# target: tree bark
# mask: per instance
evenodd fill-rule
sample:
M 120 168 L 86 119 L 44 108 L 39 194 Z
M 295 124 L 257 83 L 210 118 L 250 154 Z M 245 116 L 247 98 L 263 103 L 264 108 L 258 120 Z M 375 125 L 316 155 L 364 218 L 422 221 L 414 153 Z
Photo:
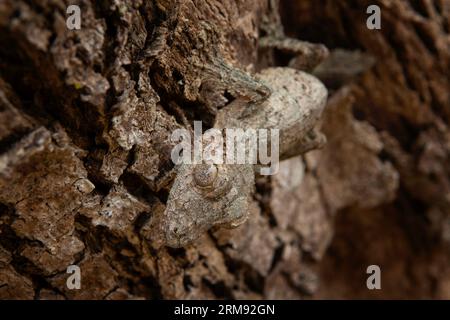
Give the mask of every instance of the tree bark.
M 66 23 L 68 1 L 3 0 L 0 4 L 0 221 L 0 299 L 88 299 L 217 298 L 250 299 L 355 298 L 450 298 L 450 108 L 450 2 L 446 0 L 280 1 L 279 9 L 276 0 L 230 0 L 78 1 L 82 14 L 81 30 L 67 30 Z M 196 119 L 211 127 L 217 111 L 233 99 L 216 69 L 225 64 L 250 74 L 269 66 L 305 67 L 305 57 L 259 45 L 259 39 L 272 33 L 327 45 L 332 56 L 313 72 L 329 87 L 330 99 L 321 126 L 328 139 L 327 147 L 282 162 L 279 174 L 269 178 L 259 178 L 248 222 L 236 229 L 213 229 L 191 246 L 176 250 L 164 246 L 161 220 L 175 173 L 168 136 L 177 128 L 190 128 Z M 382 30 L 368 30 L 366 8 L 373 3 L 382 9 Z M 382 290 L 367 290 L 367 266 L 379 264 L 382 274 Z M 71 290 L 66 286 L 69 265 L 79 265 L 81 272 L 81 290 Z M 358 50 L 371 61 L 369 68 L 352 54 L 345 62 L 337 49 Z

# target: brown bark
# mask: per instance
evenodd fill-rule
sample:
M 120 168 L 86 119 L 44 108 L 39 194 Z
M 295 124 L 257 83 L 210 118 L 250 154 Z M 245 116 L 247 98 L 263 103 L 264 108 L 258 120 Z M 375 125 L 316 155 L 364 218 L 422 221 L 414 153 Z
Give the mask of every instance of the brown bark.
M 258 48 L 258 37 L 280 31 L 273 1 L 236 1 L 232 0 L 78 1 L 82 11 L 82 30 L 68 30 L 65 25 L 67 1 L 46 1 L 8 0 L 0 2 L 0 218 L 0 298 L 25 299 L 249 298 L 450 298 L 449 244 L 450 240 L 450 76 L 450 2 L 446 0 L 280 1 L 281 21 L 288 36 L 326 45 L 332 52 L 338 48 L 363 51 L 374 57 L 375 66 L 357 76 L 339 77 L 329 69 L 317 74 L 330 88 L 330 100 L 321 126 L 329 141 L 324 149 L 282 162 L 280 173 L 270 178 L 259 178 L 249 220 L 239 228 L 213 230 L 183 250 L 164 247 L 160 223 L 175 172 L 170 157 L 171 145 L 166 137 L 176 128 L 189 127 L 195 119 L 211 125 L 218 108 L 226 107 L 231 94 L 213 69 L 223 62 L 251 73 L 267 66 L 284 65 L 297 58 L 282 50 Z M 376 31 L 366 29 L 366 7 L 377 3 L 382 9 L 382 30 Z M 366 290 L 366 268 L 374 263 L 382 269 L 382 290 Z M 66 267 L 74 263 L 82 269 L 82 289 L 73 291 L 66 287 Z

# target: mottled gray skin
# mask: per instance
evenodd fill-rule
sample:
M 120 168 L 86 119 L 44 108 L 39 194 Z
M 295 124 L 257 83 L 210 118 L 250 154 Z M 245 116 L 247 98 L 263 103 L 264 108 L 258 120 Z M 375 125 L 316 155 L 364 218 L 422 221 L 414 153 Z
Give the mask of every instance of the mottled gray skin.
M 215 226 L 236 227 L 245 222 L 248 217 L 248 208 L 254 189 L 257 165 L 248 164 L 220 165 L 209 164 L 195 165 L 182 164 L 177 167 L 177 176 L 170 192 L 165 213 L 163 227 L 167 245 L 173 247 L 183 247 L 194 241 L 203 233 Z M 326 138 L 314 129 L 326 104 L 327 91 L 321 82 L 311 75 L 289 68 L 270 68 L 264 70 L 255 77 L 272 91 L 269 97 L 261 102 L 248 102 L 248 99 L 237 99 L 221 110 L 216 117 L 215 128 L 231 128 L 280 129 L 280 160 L 307 152 L 323 145 Z
M 224 184 L 221 187 L 213 189 L 213 192 L 198 187 L 193 180 L 193 172 L 195 165 L 180 165 L 177 173 L 177 177 L 171 191 L 165 214 L 165 228 L 167 244 L 172 247 L 182 247 L 193 241 L 206 231 L 213 226 L 218 225 L 230 227 L 235 227 L 246 221 L 249 202 L 255 183 L 255 177 L 252 165 L 218 165 L 219 175 L 218 179 Z

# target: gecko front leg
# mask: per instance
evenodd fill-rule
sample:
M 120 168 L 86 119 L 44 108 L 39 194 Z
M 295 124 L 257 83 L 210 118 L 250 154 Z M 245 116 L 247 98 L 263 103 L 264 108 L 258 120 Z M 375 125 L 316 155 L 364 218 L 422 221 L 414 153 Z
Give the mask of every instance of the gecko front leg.
M 314 128 L 307 133 L 303 138 L 299 140 L 297 144 L 293 146 L 290 150 L 286 151 L 281 157 L 282 160 L 297 156 L 298 155 L 304 154 L 310 151 L 323 148 L 327 141 L 326 136 L 316 128 Z
M 249 104 L 258 104 L 267 99 L 271 94 L 271 89 L 264 84 L 253 77 L 246 72 L 227 63 L 223 59 L 215 58 L 206 64 L 196 65 L 203 76 L 200 89 L 200 101 L 204 103 L 210 110 L 219 109 L 228 103 L 231 102 L 229 96 L 242 99 Z
M 287 37 L 280 38 L 268 36 L 260 39 L 259 42 L 259 47 L 264 48 L 273 49 L 288 53 L 294 56 L 289 63 L 289 67 L 304 71 L 311 71 L 329 56 L 329 51 L 323 44 L 316 44 Z
M 271 51 L 278 51 L 289 55 L 293 58 L 289 62 L 288 66 L 295 69 L 310 72 L 323 61 L 328 57 L 329 53 L 328 49 L 322 44 L 317 44 L 299 40 L 294 38 L 286 37 L 281 20 L 279 0 L 268 0 L 269 7 L 266 15 L 262 19 L 261 31 L 264 35 L 260 37 L 258 42 L 259 48 L 269 52 Z

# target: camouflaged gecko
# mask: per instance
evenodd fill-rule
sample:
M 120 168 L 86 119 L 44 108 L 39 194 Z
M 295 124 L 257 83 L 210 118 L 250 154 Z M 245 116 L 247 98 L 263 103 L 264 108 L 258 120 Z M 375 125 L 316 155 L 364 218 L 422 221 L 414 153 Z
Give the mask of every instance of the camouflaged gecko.
M 203 233 L 215 226 L 234 228 L 245 222 L 248 217 L 248 209 L 254 189 L 258 165 L 248 164 L 220 164 L 205 163 L 201 164 L 182 164 L 177 166 L 177 175 L 169 195 L 163 225 L 167 245 L 171 247 L 183 247 L 194 241 Z M 319 147 L 325 143 L 325 137 L 314 128 L 325 106 L 327 98 L 327 91 L 324 85 L 312 75 L 293 69 L 292 68 L 267 68 L 255 76 L 257 81 L 269 89 L 270 94 L 261 101 L 253 102 L 243 98 L 236 99 L 218 112 L 214 127 L 219 129 L 230 128 L 279 129 L 279 155 L 281 160 L 298 155 Z

